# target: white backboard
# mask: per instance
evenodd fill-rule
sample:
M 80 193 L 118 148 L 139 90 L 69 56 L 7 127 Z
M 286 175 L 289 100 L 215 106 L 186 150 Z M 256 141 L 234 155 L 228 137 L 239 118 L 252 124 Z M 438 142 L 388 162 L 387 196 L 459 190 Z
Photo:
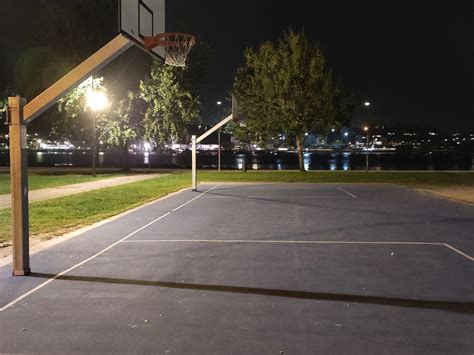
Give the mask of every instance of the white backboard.
M 166 32 L 165 25 L 165 0 L 119 0 L 119 27 L 121 32 L 143 47 L 143 36 L 152 36 Z M 152 52 L 161 57 L 164 58 L 165 54 L 164 48 L 159 46 L 153 49 Z

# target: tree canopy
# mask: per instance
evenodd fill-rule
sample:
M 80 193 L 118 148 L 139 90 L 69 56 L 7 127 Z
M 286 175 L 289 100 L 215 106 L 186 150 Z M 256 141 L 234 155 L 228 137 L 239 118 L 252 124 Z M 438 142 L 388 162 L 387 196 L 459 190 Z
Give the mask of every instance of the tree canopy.
M 153 63 L 150 74 L 146 79 L 140 82 L 138 96 L 148 104 L 144 116 L 145 138 L 154 140 L 159 145 L 163 145 L 184 137 L 187 133 L 187 127 L 192 121 L 198 117 L 200 105 L 199 99 L 193 91 L 193 83 L 190 81 L 187 68 L 179 68 L 166 65 L 161 61 L 155 60 Z
M 52 132 L 66 137 L 72 140 L 90 142 L 92 135 L 92 120 L 90 114 L 90 109 L 87 105 L 86 98 L 92 87 L 96 91 L 100 91 L 106 93 L 107 91 L 103 83 L 103 78 L 94 78 L 90 77 L 71 91 L 58 101 L 58 112 L 64 115 L 57 116 L 53 123 Z M 102 117 L 107 113 L 105 111 L 97 114 Z
M 263 42 L 257 50 L 247 49 L 245 53 L 245 65 L 237 70 L 233 88 L 233 95 L 238 99 L 241 110 L 246 115 L 247 123 L 246 131 L 254 141 L 267 142 L 269 138 L 283 133 L 297 145 L 300 170 L 304 170 L 302 144 L 305 133 L 325 131 L 328 127 L 336 125 L 342 118 L 337 104 L 341 99 L 341 91 L 335 82 L 331 71 L 327 66 L 325 58 L 319 45 L 310 42 L 304 32 L 296 32 L 289 30 L 277 43 Z

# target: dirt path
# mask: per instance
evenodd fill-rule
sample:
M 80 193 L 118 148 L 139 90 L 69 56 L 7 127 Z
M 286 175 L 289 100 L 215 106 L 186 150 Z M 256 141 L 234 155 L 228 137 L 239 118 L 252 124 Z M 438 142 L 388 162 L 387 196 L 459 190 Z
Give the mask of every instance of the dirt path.
M 123 176 L 95 181 L 81 183 L 42 189 L 34 190 L 29 192 L 29 202 L 33 202 L 56 198 L 104 188 L 122 185 L 135 182 L 159 177 L 166 174 L 140 174 L 138 175 Z M 0 195 L 0 209 L 11 207 L 11 199 L 10 194 Z

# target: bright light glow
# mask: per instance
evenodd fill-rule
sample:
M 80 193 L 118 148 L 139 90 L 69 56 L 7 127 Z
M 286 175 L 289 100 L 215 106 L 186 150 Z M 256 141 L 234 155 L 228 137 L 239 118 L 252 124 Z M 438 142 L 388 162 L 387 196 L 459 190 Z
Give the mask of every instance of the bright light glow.
M 348 137 L 349 133 L 347 132 L 345 132 L 344 135 L 346 137 Z
M 370 102 L 366 101 L 364 104 L 365 107 L 368 107 L 372 104 Z
M 95 111 L 100 111 L 104 109 L 107 106 L 108 102 L 106 95 L 104 93 L 95 91 L 90 91 L 87 95 L 86 99 L 88 108 L 89 107 Z
M 217 101 L 217 105 L 222 105 L 222 102 L 221 101 Z
M 364 132 L 365 130 L 367 132 L 369 129 L 368 125 L 367 127 L 366 125 L 364 128 Z
M 149 151 L 151 147 L 151 144 L 147 142 L 146 143 L 145 141 L 144 146 L 145 151 Z
M 335 132 L 335 131 L 334 127 L 332 130 L 331 128 L 331 132 Z

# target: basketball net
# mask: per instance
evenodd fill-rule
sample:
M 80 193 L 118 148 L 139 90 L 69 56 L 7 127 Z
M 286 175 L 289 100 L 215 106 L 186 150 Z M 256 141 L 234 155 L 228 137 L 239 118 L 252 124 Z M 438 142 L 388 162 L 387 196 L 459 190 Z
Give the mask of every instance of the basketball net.
M 173 66 L 182 67 L 186 66 L 186 60 L 191 50 L 195 44 L 196 40 L 194 36 L 186 33 L 165 33 L 150 37 L 144 37 L 144 44 L 147 49 L 150 50 L 158 46 L 161 46 L 165 47 L 165 64 Z

